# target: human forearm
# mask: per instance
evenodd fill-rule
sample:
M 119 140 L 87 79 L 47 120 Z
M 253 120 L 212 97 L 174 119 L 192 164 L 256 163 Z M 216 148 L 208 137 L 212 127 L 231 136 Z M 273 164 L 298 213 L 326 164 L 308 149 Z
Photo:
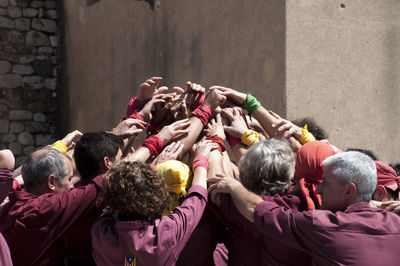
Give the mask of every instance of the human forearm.
M 195 169 L 194 178 L 193 176 L 192 186 L 198 185 L 203 187 L 203 188 L 207 189 L 207 169 L 206 169 L 202 167 L 198 167 Z
M 198 138 L 204 126 L 202 122 L 199 118 L 192 116 L 189 120 L 191 123 L 189 127 L 187 128 L 189 132 L 187 134 L 177 138 L 175 141 L 181 141 L 181 142 L 184 146 L 181 152 L 180 158 L 182 158 L 190 149 L 196 141 Z
M 254 222 L 254 211 L 256 207 L 259 203 L 263 201 L 259 196 L 249 191 L 238 182 L 237 182 L 235 186 L 233 186 L 230 193 L 234 203 L 236 207 L 245 218 L 252 222 Z

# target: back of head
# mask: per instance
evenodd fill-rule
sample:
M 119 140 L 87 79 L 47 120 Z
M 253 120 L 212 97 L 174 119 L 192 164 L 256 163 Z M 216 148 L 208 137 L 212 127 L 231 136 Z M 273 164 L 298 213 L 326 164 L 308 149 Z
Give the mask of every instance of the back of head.
M 25 187 L 27 191 L 48 181 L 48 177 L 52 174 L 62 183 L 64 178 L 69 172 L 64 160 L 65 156 L 60 152 L 56 150 L 49 148 L 45 148 L 31 154 L 23 165 L 22 168 L 22 178 L 23 178 Z
M 369 202 L 376 187 L 377 183 L 377 173 L 375 165 L 373 160 L 368 156 L 362 153 L 354 151 L 339 153 L 324 160 L 323 165 L 331 169 L 333 174 L 339 178 L 339 182 L 344 185 L 344 184 L 353 183 L 356 185 L 359 198 L 362 202 Z
M 381 185 L 381 186 L 385 187 L 386 191 L 391 194 L 391 198 L 397 200 L 398 198 L 398 191 L 400 187 L 400 178 L 392 167 L 380 161 L 374 161 L 376 167 L 377 173 L 377 185 Z
M 240 180 L 247 189 L 259 195 L 271 195 L 283 193 L 290 188 L 290 181 L 293 177 L 294 171 L 294 154 L 289 145 L 288 142 L 271 138 L 254 144 L 240 160 Z
M 335 154 L 335 152 L 331 146 L 327 143 L 319 141 L 313 141 L 302 145 L 297 154 L 296 159 L 295 172 L 295 176 L 297 180 L 304 178 L 307 182 L 315 184 L 320 184 L 324 168 L 322 164 L 323 160 L 330 156 Z
M 128 221 L 135 220 L 151 221 L 161 217 L 163 210 L 169 205 L 169 195 L 163 178 L 149 167 L 139 162 L 130 162 L 123 161 L 113 166 L 107 173 L 103 179 L 103 192 L 105 204 L 110 207 L 112 212 L 117 215 L 120 220 Z
M 317 194 L 316 191 L 317 186 L 321 183 L 322 179 L 322 175 L 324 170 L 322 163 L 324 159 L 335 154 L 334 149 L 327 143 L 320 141 L 313 141 L 305 144 L 299 149 L 297 154 L 295 168 L 295 178 L 300 188 L 301 193 L 303 197 L 307 203 L 308 210 L 319 209 L 322 203 L 320 195 Z
M 123 146 L 123 140 L 119 137 L 113 134 L 102 131 L 94 132 L 85 133 L 77 142 L 74 151 L 74 156 L 76 167 L 83 180 L 84 179 L 87 180 L 94 178 L 98 175 L 103 174 L 102 169 L 102 164 L 105 157 L 107 157 L 111 160 L 114 160 L 117 154 L 119 149 Z
M 370 150 L 365 149 L 353 148 L 349 148 L 345 151 L 355 151 L 360 152 L 368 156 L 373 160 L 375 161 L 379 160 L 377 156 L 376 157 L 375 153 Z

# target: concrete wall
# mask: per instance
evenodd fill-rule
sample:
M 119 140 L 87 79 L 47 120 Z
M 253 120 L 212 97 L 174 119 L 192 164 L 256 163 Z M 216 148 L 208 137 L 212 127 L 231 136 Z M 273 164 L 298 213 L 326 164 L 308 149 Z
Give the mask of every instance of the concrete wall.
M 128 99 L 135 94 L 137 85 L 152 75 L 162 75 L 167 86 L 178 85 L 183 86 L 187 80 L 197 81 L 207 87 L 216 84 L 234 87 L 243 91 L 250 91 L 260 98 L 265 106 L 291 119 L 308 116 L 313 117 L 329 133 L 331 142 L 343 148 L 352 147 L 372 149 L 385 162 L 400 161 L 400 138 L 397 133 L 400 109 L 396 107 L 399 101 L 400 23 L 400 0 L 341 1 L 329 0 L 258 0 L 244 1 L 176 0 L 162 1 L 159 9 L 151 10 L 146 2 L 127 0 L 100 0 L 89 6 L 82 0 L 63 1 L 64 55 L 62 85 L 64 117 L 59 121 L 66 121 L 57 128 L 63 132 L 76 128 L 85 131 L 109 128 L 116 123 L 124 111 Z
M 381 160 L 388 162 L 400 161 L 400 136 L 399 132 L 400 110 L 398 106 L 400 99 L 400 14 L 400 0 L 355 0 L 351 1 L 319 0 L 292 0 L 287 2 L 287 41 L 286 62 L 287 106 L 288 118 L 294 118 L 308 116 L 312 117 L 327 130 L 332 142 L 343 148 L 354 147 L 372 149 Z
M 84 0 L 63 1 L 65 30 L 64 35 L 65 54 L 63 86 L 68 93 L 65 97 L 68 101 L 69 110 L 65 109 L 65 120 L 69 126 L 61 125 L 66 130 L 78 128 L 84 131 L 109 128 L 115 124 L 124 112 L 127 103 L 131 96 L 135 95 L 136 87 L 151 75 L 163 75 L 166 86 L 178 85 L 183 87 L 188 79 L 207 87 L 217 84 L 251 92 L 263 99 L 263 103 L 281 113 L 285 113 L 285 79 L 284 65 L 285 49 L 284 45 L 285 33 L 285 2 L 277 0 L 272 1 L 256 0 L 238 2 L 234 0 L 220 1 L 173 0 L 161 2 L 160 8 L 151 11 L 147 2 L 127 0 L 102 0 L 87 7 Z

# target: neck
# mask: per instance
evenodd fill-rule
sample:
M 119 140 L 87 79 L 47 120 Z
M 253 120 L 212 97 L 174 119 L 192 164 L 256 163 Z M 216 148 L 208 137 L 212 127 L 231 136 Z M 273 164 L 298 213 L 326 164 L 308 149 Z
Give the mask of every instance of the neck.
M 46 189 L 42 186 L 34 186 L 36 187 L 25 188 L 26 192 L 39 196 L 47 193 L 51 193 L 53 192 L 48 189 Z

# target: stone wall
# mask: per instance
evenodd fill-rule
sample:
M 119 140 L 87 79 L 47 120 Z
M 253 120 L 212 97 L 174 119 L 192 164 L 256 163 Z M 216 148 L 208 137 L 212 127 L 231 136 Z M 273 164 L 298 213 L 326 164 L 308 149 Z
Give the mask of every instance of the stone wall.
M 57 53 L 58 41 L 57 14 L 57 1 L 6 0 L 0 0 L 0 149 L 8 148 L 13 151 L 16 158 L 16 164 L 20 165 L 26 158 L 30 154 L 38 148 L 51 143 L 54 139 L 55 125 L 57 106 L 56 100 L 57 76 Z

